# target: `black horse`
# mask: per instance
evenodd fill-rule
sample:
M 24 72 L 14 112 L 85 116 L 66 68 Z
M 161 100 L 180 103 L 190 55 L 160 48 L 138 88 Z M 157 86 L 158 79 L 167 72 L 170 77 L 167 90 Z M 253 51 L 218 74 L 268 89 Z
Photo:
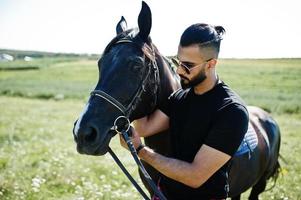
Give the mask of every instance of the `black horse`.
M 75 123 L 73 132 L 77 147 L 78 152 L 90 155 L 103 155 L 107 153 L 110 140 L 116 133 L 113 128 L 114 121 L 121 115 L 126 115 L 131 121 L 149 114 L 159 107 L 168 96 L 174 91 L 180 87 L 179 80 L 167 59 L 161 55 L 150 39 L 149 35 L 151 28 L 151 11 L 147 4 L 143 2 L 142 7 L 138 19 L 138 23 L 139 29 L 127 29 L 126 22 L 123 16 L 118 23 L 116 29 L 117 35 L 108 45 L 98 63 L 100 73 L 98 82 L 84 110 L 79 118 Z M 277 124 L 268 113 L 257 107 L 248 107 L 250 115 L 250 121 L 256 132 L 258 140 L 258 144 L 251 154 L 243 154 L 232 158 L 229 174 L 229 183 L 230 189 L 229 196 L 233 199 L 240 199 L 240 194 L 252 187 L 249 199 L 258 199 L 258 195 L 265 190 L 266 183 L 269 178 L 276 175 L 279 169 L 278 159 L 280 144 L 280 132 Z M 167 156 L 169 152 L 169 135 L 167 131 L 150 137 L 145 138 L 145 144 L 154 149 L 159 153 Z M 150 166 L 144 163 L 147 170 L 155 182 L 158 180 L 158 172 Z M 151 192 L 144 180 L 144 183 L 151 193 Z

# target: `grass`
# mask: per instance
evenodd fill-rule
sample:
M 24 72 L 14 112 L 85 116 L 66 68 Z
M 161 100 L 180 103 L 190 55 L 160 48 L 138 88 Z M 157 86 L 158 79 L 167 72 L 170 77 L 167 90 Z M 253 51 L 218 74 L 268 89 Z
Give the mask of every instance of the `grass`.
M 0 97 L 0 104 L 1 108 L 5 108 L 2 112 L 0 118 L 1 123 L 0 130 L 0 199 L 79 199 L 83 198 L 88 199 L 127 199 L 132 196 L 137 199 L 139 196 L 113 161 L 108 155 L 104 157 L 91 157 L 80 155 L 76 152 L 75 145 L 71 132 L 74 120 L 83 106 L 83 102 L 79 101 L 62 101 L 25 99 L 10 97 Z M 127 165 L 132 173 L 137 177 L 137 172 L 134 163 L 128 158 L 126 158 L 127 152 L 119 148 L 116 138 L 111 143 L 112 149 L 118 149 L 118 154 Z
M 48 67 L 41 67 L 37 70 L 0 70 L 0 106 L 1 110 L 0 121 L 0 199 L 8 200 L 31 199 L 142 199 L 108 154 L 103 157 L 95 157 L 80 155 L 76 152 L 71 132 L 74 120 L 77 118 L 97 80 L 98 76 L 96 60 L 82 59 L 54 62 L 45 58 L 44 63 Z M 270 111 L 279 124 L 282 132 L 282 139 L 281 154 L 288 162 L 281 161 L 282 171 L 275 187 L 261 196 L 263 200 L 274 199 L 301 199 L 301 145 L 301 109 L 301 59 L 247 60 L 220 60 L 218 71 L 221 78 L 239 93 L 247 103 L 260 106 Z M 119 147 L 118 138 L 113 138 L 111 145 L 131 172 L 138 179 L 136 167 L 128 152 Z M 273 186 L 270 181 L 268 187 Z M 246 199 L 247 193 L 242 198 Z
M 220 64 L 218 68 L 222 79 L 238 92 L 246 102 L 247 104 L 259 106 L 273 113 L 288 113 L 286 114 L 300 113 L 301 109 L 301 59 L 271 59 L 269 60 L 221 60 Z
M 97 81 L 98 76 L 97 69 L 97 62 L 94 60 L 81 60 L 65 61 L 46 65 L 51 67 L 44 67 L 39 70 L 13 71 L 4 71 L 0 72 L 0 94 L 8 96 L 15 96 L 31 98 L 40 98 L 44 99 L 55 98 L 71 98 L 84 99 L 89 93 L 89 92 Z
M 46 67 L 48 67 L 56 63 L 67 62 L 78 60 L 81 58 L 77 57 L 47 57 L 45 58 L 33 58 L 33 60 L 27 62 L 21 59 L 18 59 L 11 62 L 0 62 L 0 71 L 7 71 L 28 70 L 37 70 Z

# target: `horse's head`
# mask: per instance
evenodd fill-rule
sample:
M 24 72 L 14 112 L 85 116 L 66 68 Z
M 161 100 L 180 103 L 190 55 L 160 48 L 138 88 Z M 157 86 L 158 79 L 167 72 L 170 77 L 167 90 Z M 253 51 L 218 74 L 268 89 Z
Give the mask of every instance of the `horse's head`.
M 122 17 L 116 27 L 117 36 L 109 43 L 98 63 L 99 71 L 99 79 L 94 91 L 91 92 L 91 96 L 84 110 L 79 118 L 75 123 L 73 132 L 77 147 L 78 152 L 93 155 L 104 155 L 107 151 L 110 140 L 116 133 L 116 128 L 129 125 L 127 119 L 132 120 L 141 117 L 155 109 L 159 85 L 159 75 L 158 68 L 155 57 L 155 49 L 152 44 L 149 35 L 151 28 L 151 10 L 144 1 L 138 19 L 139 31 L 136 29 L 127 30 L 125 19 Z M 125 117 L 117 118 L 124 115 Z

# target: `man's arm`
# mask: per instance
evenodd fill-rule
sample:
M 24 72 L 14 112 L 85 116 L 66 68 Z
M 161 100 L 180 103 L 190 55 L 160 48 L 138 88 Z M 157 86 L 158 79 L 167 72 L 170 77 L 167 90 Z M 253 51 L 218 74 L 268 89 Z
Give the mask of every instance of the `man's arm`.
M 205 141 L 205 144 L 202 145 L 194 158 L 193 162 L 191 163 L 186 162 L 162 156 L 147 148 L 142 149 L 139 153 L 139 157 L 147 162 L 163 174 L 170 178 L 187 185 L 196 188 L 200 186 L 228 161 L 235 152 L 243 139 L 243 137 L 247 130 L 249 120 L 247 110 L 241 105 L 232 104 L 224 109 L 216 120 L 213 128 L 209 133 Z M 135 144 L 138 144 L 137 139 Z
M 155 134 L 168 129 L 169 127 L 169 117 L 160 110 L 158 109 L 151 114 L 142 118 L 138 119 L 133 122 L 133 125 L 139 134 L 140 137 L 147 137 Z
M 187 162 L 172 158 L 166 157 L 155 152 L 151 149 L 147 147 L 142 148 L 137 155 L 142 159 L 166 176 L 177 181 L 189 186 L 193 188 L 197 188 L 207 181 L 210 177 L 228 161 L 231 157 L 231 156 L 207 145 L 203 144 L 197 153 L 192 163 Z M 135 129 L 132 129 L 132 137 L 131 139 L 136 150 L 141 143 L 141 139 Z M 123 147 L 128 148 L 127 145 L 120 135 L 120 142 Z
M 151 165 L 160 172 L 166 176 L 177 181 L 189 186 L 193 188 L 198 188 L 204 183 L 219 169 L 231 158 L 231 156 L 204 144 L 200 149 L 196 155 L 192 163 L 190 163 L 176 159 L 166 157 L 159 154 L 147 147 L 143 148 L 139 153 L 139 157 Z

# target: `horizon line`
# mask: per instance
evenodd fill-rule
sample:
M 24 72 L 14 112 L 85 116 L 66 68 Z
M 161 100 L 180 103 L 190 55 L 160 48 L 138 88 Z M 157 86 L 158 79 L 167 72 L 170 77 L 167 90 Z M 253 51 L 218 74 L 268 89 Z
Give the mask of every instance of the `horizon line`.
M 6 51 L 4 50 L 11 51 L 15 51 L 32 52 L 39 53 L 60 54 L 64 54 L 69 55 L 73 54 L 80 55 L 85 55 L 100 56 L 103 54 L 101 53 L 100 53 L 80 52 L 76 52 L 52 51 L 43 50 L 23 49 L 16 49 L 12 48 L 0 47 L 0 51 Z M 268 59 L 301 59 L 301 57 L 220 57 L 217 59 Z M 170 57 L 175 56 L 177 55 L 165 55 L 163 56 Z

